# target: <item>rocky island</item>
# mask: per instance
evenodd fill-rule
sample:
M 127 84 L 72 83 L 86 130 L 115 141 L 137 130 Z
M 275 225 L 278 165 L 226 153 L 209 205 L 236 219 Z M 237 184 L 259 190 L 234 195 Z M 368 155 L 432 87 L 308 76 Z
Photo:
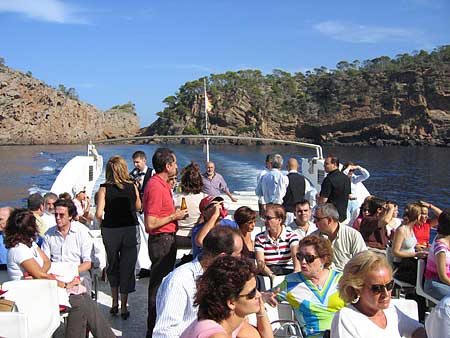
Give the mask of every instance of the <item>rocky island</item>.
M 69 91 L 53 88 L 28 74 L 0 65 L 0 144 L 70 144 L 83 143 L 119 137 L 133 136 L 139 133 L 139 119 L 134 109 L 134 105 L 130 103 L 123 105 L 116 106 L 106 111 L 102 111 L 91 105 L 80 101 Z

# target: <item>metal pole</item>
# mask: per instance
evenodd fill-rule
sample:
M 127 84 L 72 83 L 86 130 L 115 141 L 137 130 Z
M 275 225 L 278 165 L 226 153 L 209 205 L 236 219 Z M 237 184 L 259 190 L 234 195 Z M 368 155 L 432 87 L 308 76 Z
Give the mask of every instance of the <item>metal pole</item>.
M 207 112 L 208 105 L 208 101 L 206 89 L 206 76 L 204 79 L 204 100 L 205 122 L 205 134 L 207 135 L 209 134 L 208 127 L 208 110 Z M 206 162 L 208 162 L 210 161 L 209 150 L 209 138 L 207 138 L 205 139 L 206 143 Z

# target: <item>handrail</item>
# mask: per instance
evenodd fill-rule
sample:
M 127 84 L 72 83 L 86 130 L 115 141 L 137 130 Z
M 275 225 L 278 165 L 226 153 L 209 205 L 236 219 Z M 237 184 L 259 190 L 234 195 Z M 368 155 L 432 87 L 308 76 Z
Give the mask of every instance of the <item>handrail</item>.
M 142 136 L 119 138 L 96 141 L 96 143 L 113 143 L 126 141 L 141 140 L 164 139 L 206 139 L 220 139 L 241 140 L 268 142 L 276 143 L 289 144 L 295 145 L 307 148 L 315 149 L 316 153 L 316 157 L 319 159 L 323 159 L 323 154 L 322 147 L 319 145 L 309 143 L 294 141 L 274 139 L 272 138 L 260 138 L 256 137 L 236 136 L 214 135 L 205 135 L 201 134 L 199 135 L 164 135 Z

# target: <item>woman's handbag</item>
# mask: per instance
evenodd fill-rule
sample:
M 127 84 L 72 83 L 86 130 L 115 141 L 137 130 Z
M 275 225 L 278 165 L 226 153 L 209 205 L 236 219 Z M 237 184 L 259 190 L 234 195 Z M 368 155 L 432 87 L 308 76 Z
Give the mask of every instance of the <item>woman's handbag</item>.
M 14 301 L 7 300 L 3 298 L 0 298 L 0 312 L 12 312 L 17 311 Z

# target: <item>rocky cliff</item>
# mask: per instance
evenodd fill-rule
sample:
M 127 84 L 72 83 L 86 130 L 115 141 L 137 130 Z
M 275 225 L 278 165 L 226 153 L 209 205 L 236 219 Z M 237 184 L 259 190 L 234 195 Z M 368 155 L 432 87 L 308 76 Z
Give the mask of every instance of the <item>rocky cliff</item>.
M 354 66 L 342 61 L 335 70 L 317 69 L 312 72 L 291 74 L 277 69 L 273 74 L 263 75 L 260 71 L 250 70 L 213 75 L 208 78 L 209 98 L 214 106 L 209 116 L 211 134 L 264 137 L 311 142 L 323 144 L 376 145 L 431 145 L 450 146 L 450 46 L 444 46 L 429 54 L 423 51 L 415 56 L 404 54 L 395 59 L 384 57 L 364 61 L 364 66 Z M 203 78 L 184 84 L 176 94 L 164 100 L 168 107 L 158 114 L 160 118 L 145 130 L 145 135 L 194 134 L 203 132 L 204 119 Z
M 106 111 L 102 111 L 91 105 L 70 97 L 64 93 L 49 86 L 44 83 L 21 72 L 13 70 L 5 66 L 0 66 L 0 144 L 63 144 L 86 143 L 91 140 L 96 141 L 116 137 L 135 136 L 139 131 L 139 119 L 134 109 L 119 109 L 123 106 L 117 106 L 113 109 Z

